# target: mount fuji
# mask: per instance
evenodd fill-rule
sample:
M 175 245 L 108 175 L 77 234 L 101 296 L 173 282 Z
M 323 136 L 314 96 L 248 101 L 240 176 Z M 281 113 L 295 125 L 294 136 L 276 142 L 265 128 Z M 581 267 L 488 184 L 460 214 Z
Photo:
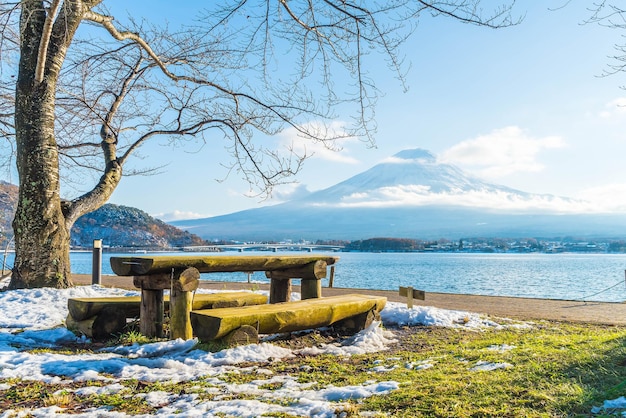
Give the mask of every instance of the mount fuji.
M 366 171 L 328 188 L 299 199 L 276 205 L 246 210 L 216 217 L 170 222 L 176 226 L 198 235 L 205 239 L 260 240 L 298 240 L 337 239 L 350 240 L 380 237 L 413 238 L 425 239 L 477 237 L 552 237 L 565 236 L 588 237 L 626 237 L 626 215 L 600 214 L 591 202 L 550 195 L 531 194 L 503 186 L 488 183 L 469 175 L 454 165 L 439 162 L 430 152 L 420 149 L 404 150 Z

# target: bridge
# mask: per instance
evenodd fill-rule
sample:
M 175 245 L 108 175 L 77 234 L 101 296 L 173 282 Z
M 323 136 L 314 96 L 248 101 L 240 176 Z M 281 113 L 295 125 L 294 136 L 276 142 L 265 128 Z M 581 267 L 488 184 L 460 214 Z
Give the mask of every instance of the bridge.
M 197 252 L 234 251 L 243 252 L 247 250 L 254 251 L 269 251 L 273 252 L 284 251 L 299 251 L 312 252 L 316 250 L 321 251 L 340 251 L 345 247 L 340 245 L 299 244 L 289 243 L 275 243 L 271 244 L 253 243 L 240 243 L 236 244 L 220 244 L 205 246 L 190 246 L 182 247 L 182 251 Z

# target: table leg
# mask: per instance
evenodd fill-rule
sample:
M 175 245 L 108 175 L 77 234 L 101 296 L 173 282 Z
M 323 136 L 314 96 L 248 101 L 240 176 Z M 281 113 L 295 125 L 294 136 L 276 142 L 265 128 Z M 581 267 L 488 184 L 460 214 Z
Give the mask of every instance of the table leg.
M 163 338 L 164 307 L 163 296 L 163 290 L 154 290 L 142 289 L 141 292 L 140 319 L 140 333 L 150 338 Z
M 321 280 L 317 279 L 301 279 L 301 297 L 303 300 L 306 299 L 318 298 L 322 297 L 322 287 Z
M 273 303 L 288 302 L 291 300 L 291 279 L 282 279 L 270 278 L 270 294 L 269 303 Z

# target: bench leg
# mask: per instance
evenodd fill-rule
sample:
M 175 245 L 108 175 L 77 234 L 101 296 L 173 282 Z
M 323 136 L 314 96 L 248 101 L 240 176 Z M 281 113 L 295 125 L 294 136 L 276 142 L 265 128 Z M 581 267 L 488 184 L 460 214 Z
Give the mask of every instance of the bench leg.
M 126 325 L 126 316 L 124 311 L 112 306 L 108 306 L 103 308 L 97 315 L 83 320 L 77 321 L 69 314 L 66 320 L 66 324 L 68 329 L 78 334 L 84 335 L 96 341 L 103 341 L 111 338 L 123 332 Z
M 341 334 L 350 335 L 354 334 L 369 327 L 375 320 L 380 320 L 380 315 L 373 310 L 367 312 L 350 317 L 337 322 L 333 326 L 334 329 Z
M 140 332 L 144 335 L 150 338 L 163 338 L 164 305 L 163 300 L 163 290 L 155 290 L 141 289 L 141 295 L 140 318 Z

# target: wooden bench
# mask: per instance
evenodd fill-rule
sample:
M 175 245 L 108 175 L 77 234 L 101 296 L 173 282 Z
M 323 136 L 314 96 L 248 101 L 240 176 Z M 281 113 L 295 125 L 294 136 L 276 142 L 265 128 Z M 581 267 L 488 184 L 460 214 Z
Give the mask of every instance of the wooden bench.
M 301 289 L 302 299 L 321 298 L 321 279 L 326 277 L 328 266 L 337 262 L 339 257 L 309 254 L 305 256 L 294 255 L 266 256 L 229 256 L 213 255 L 149 256 L 111 257 L 110 261 L 113 272 L 121 276 L 133 276 L 133 284 L 141 289 L 140 322 L 140 332 L 149 337 L 161 337 L 163 318 L 163 290 L 171 289 L 171 323 L 170 328 L 172 338 L 190 339 L 192 334 L 189 314 L 191 310 L 190 293 L 197 288 L 199 279 L 201 273 L 248 272 L 263 271 L 270 280 L 270 304 L 290 301 L 291 287 L 291 279 L 301 279 Z
M 209 310 L 195 310 L 191 312 L 191 321 L 194 333 L 201 341 L 209 341 L 217 339 L 227 338 L 242 329 L 246 330 L 242 336 L 252 342 L 258 341 L 258 334 L 266 334 L 288 332 L 317 328 L 325 326 L 342 326 L 352 331 L 363 329 L 370 324 L 372 320 L 379 318 L 379 314 L 386 304 L 386 298 L 356 294 L 345 295 L 273 304 L 230 308 L 221 308 Z
M 127 318 L 136 318 L 140 316 L 140 310 L 141 300 L 140 296 L 123 297 L 69 298 L 68 303 L 68 315 L 66 322 L 68 328 L 76 332 L 98 340 L 109 338 L 113 334 L 121 332 L 125 326 Z M 246 306 L 260 304 L 267 304 L 267 296 L 248 292 L 221 292 L 208 294 L 195 294 L 192 301 L 191 309 L 210 309 L 227 307 Z M 169 296 L 165 295 L 164 300 L 164 311 L 169 310 Z

